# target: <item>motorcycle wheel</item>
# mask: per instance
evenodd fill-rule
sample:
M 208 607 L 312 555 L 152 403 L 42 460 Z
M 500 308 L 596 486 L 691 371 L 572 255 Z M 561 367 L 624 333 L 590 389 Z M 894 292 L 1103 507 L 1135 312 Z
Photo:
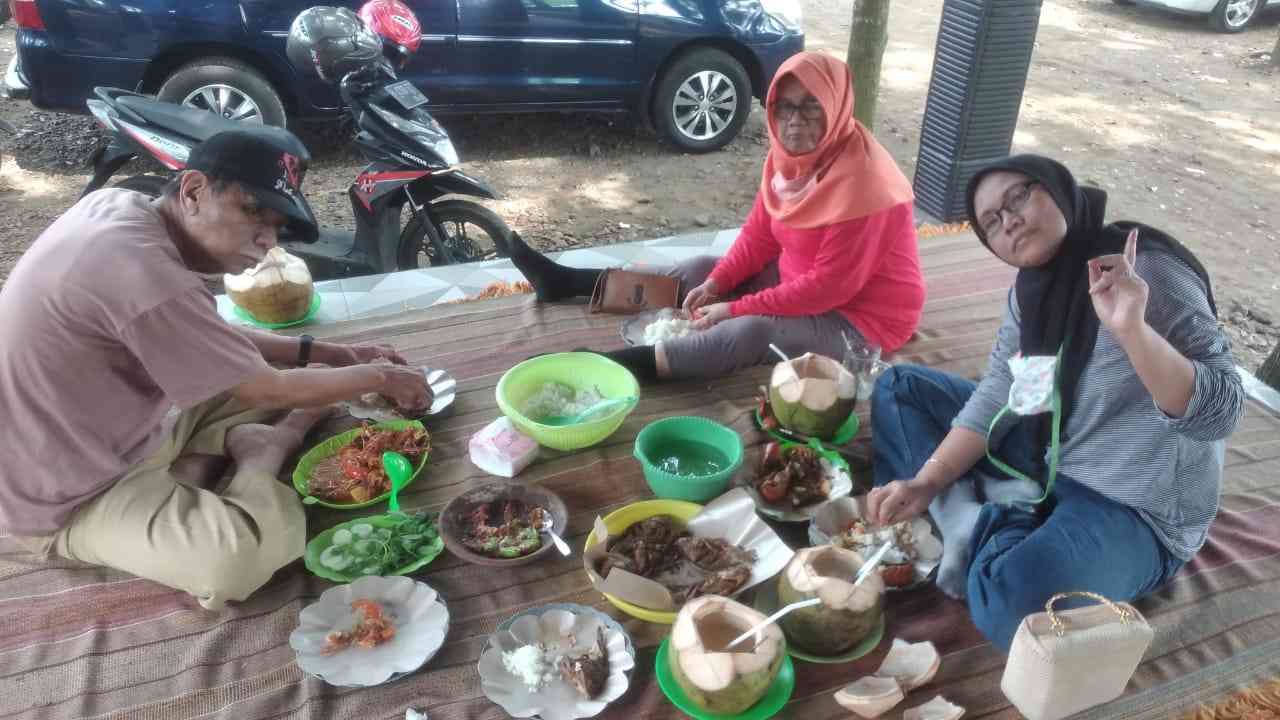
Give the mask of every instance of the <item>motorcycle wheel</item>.
M 153 198 L 159 197 L 171 179 L 162 176 L 152 175 L 138 175 L 123 179 L 111 187 L 139 192 Z
M 501 249 L 510 233 L 508 226 L 496 213 L 477 203 L 464 200 L 445 200 L 428 205 L 423 212 L 414 216 L 402 231 L 397 254 L 398 267 L 403 270 L 492 259 L 503 256 Z M 427 223 L 431 223 L 437 237 L 432 238 Z

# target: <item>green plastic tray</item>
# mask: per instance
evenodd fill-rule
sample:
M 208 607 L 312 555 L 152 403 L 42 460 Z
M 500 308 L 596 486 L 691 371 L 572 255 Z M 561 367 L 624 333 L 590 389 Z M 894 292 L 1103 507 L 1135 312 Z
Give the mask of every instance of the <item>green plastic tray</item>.
M 299 460 L 292 477 L 295 489 L 303 498 L 304 504 L 311 505 L 315 504 L 338 510 L 352 510 L 373 506 L 389 498 L 390 491 L 364 502 L 349 504 L 332 503 L 310 495 L 308 480 L 312 470 L 320 461 L 337 454 L 340 449 L 351 442 L 359 432 L 357 428 L 331 438 L 317 445 L 310 450 Z M 410 427 L 414 427 L 425 430 L 425 426 L 415 419 L 375 423 L 371 426 L 378 429 L 401 430 Z M 415 480 L 426 465 L 430 454 L 428 450 L 415 467 L 413 474 L 401 489 L 402 490 Z

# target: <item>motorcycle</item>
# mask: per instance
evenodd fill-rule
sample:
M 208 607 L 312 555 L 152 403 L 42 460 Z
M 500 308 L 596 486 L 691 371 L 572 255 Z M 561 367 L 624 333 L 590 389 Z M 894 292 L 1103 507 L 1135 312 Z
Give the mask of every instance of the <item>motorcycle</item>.
M 447 133 L 425 109 L 428 99 L 408 80 L 398 80 L 389 61 L 347 74 L 338 86 L 357 132 L 353 140 L 368 164 L 347 188 L 356 227 L 355 232 L 321 227 L 318 241 L 306 244 L 282 232 L 278 244 L 306 261 L 315 279 L 325 279 L 384 273 L 399 270 L 496 258 L 511 230 L 499 216 L 478 203 L 449 197 L 456 194 L 497 200 L 497 194 L 484 182 L 457 169 L 458 155 Z M 110 141 L 93 157 L 94 173 L 81 196 L 104 187 L 114 174 L 140 155 L 149 155 L 174 173 L 182 170 L 192 147 L 220 132 L 244 127 L 239 123 L 210 112 L 163 102 L 124 89 L 97 87 L 88 109 L 110 134 Z M 171 177 L 139 174 L 114 185 L 158 197 Z M 401 229 L 401 218 L 406 205 L 412 215 Z M 468 233 L 473 226 L 487 237 Z M 404 53 L 396 47 L 387 53 Z M 288 130 L 263 128 L 284 133 Z

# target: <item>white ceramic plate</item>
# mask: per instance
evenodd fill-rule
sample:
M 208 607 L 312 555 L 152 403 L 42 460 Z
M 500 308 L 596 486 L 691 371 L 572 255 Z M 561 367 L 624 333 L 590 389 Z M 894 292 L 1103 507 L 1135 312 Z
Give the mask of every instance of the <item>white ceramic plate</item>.
M 318 601 L 301 610 L 298 627 L 290 634 L 290 646 L 296 651 L 298 667 L 334 686 L 373 686 L 417 670 L 435 655 L 443 644 L 449 625 L 449 613 L 436 591 L 424 583 L 405 577 L 360 577 L 350 584 L 333 587 L 323 593 Z M 332 631 L 350 629 L 358 618 L 350 603 L 359 599 L 369 599 L 380 603 L 395 625 L 396 635 L 392 640 L 370 649 L 351 647 L 328 656 L 319 654 L 327 635 Z
M 647 344 L 644 337 L 646 327 L 660 318 L 670 318 L 677 317 L 687 319 L 688 315 L 681 310 L 668 308 L 664 309 L 646 311 L 632 316 L 623 321 L 620 328 L 621 336 L 626 343 L 631 346 L 643 345 Z
M 445 370 L 421 368 L 434 395 L 432 405 L 423 417 L 429 417 L 439 415 L 452 406 L 456 396 L 456 382 Z M 354 418 L 382 422 L 417 418 L 406 418 L 393 410 L 382 406 L 368 404 L 358 401 L 350 401 L 343 404 L 348 413 Z
M 841 498 L 819 505 L 809 528 L 809 540 L 815 546 L 830 544 L 833 538 L 853 520 L 862 517 L 865 505 L 865 496 Z M 935 534 L 932 526 L 924 516 L 918 516 L 912 520 L 912 529 L 920 555 L 915 564 L 914 583 L 904 587 L 887 587 L 891 591 L 912 589 L 927 583 L 939 564 L 942 556 L 942 542 Z
M 556 607 L 537 608 L 518 615 L 504 629 L 500 629 L 490 637 L 478 665 L 483 693 L 516 719 L 538 716 L 545 720 L 570 720 L 592 717 L 603 711 L 607 705 L 625 694 L 629 685 L 628 671 L 635 666 L 634 649 L 622 628 L 597 611 L 585 608 Z M 522 681 L 507 670 L 502 661 L 502 654 L 528 644 L 543 643 L 562 646 L 571 634 L 577 641 L 576 655 L 594 644 L 598 628 L 604 625 L 610 674 L 602 693 L 594 699 L 585 699 L 572 686 L 558 678 L 534 693 Z
M 818 502 L 799 508 L 792 508 L 785 504 L 777 504 L 768 502 L 758 493 L 752 480 L 748 480 L 744 487 L 755 501 L 758 509 L 761 514 L 782 522 L 810 522 L 825 502 Z M 831 479 L 831 488 L 826 502 L 848 496 L 852 491 L 853 485 L 851 476 L 847 469 L 834 466 L 824 457 L 821 461 L 824 470 Z

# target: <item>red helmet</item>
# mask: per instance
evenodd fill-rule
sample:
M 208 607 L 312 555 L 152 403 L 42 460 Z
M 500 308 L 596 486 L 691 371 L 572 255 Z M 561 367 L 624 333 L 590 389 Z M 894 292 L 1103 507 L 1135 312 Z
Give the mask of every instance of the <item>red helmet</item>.
M 359 9 L 359 16 L 366 26 L 386 40 L 403 47 L 410 52 L 416 52 L 421 42 L 421 26 L 417 18 L 410 8 L 399 0 L 370 0 Z

